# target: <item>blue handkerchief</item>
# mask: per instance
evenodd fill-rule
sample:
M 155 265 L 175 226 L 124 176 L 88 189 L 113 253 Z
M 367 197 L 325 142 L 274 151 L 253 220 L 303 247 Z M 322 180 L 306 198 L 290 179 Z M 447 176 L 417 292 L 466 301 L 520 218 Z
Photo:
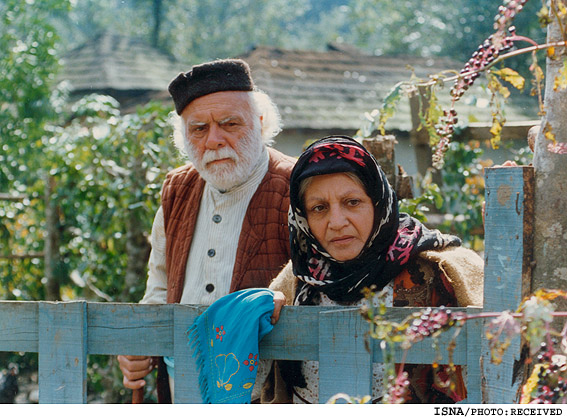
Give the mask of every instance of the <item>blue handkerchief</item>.
M 214 303 L 202 314 L 198 317 L 188 331 L 190 345 L 195 351 L 194 355 L 199 373 L 199 383 L 201 395 L 204 403 L 224 403 L 229 404 L 250 403 L 252 390 L 255 382 L 259 360 L 259 341 L 274 328 L 270 322 L 274 308 L 273 291 L 257 288 L 239 291 L 225 296 Z

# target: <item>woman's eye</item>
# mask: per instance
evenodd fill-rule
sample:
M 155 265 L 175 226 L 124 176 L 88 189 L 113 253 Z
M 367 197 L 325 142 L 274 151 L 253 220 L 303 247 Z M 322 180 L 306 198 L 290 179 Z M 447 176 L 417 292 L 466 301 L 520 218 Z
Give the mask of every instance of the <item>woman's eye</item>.
M 324 211 L 325 207 L 322 205 L 316 205 L 311 208 L 311 211 L 317 213 Z
M 348 205 L 352 206 L 356 206 L 362 201 L 358 199 L 351 199 L 349 200 L 348 201 Z

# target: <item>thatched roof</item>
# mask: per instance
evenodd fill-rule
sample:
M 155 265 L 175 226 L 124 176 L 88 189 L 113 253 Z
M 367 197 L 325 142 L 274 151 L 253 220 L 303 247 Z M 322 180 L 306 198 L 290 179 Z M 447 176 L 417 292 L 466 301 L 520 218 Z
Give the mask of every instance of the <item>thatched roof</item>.
M 163 91 L 171 80 L 184 68 L 174 58 L 151 46 L 145 41 L 114 34 L 104 33 L 65 54 L 63 58 L 63 70 L 61 78 L 69 82 L 73 92 L 78 93 L 100 92 Z

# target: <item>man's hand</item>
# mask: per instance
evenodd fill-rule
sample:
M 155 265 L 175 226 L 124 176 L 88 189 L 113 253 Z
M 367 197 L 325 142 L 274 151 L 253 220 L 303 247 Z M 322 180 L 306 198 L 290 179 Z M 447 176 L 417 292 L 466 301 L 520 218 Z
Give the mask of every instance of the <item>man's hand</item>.
M 146 382 L 143 378 L 153 370 L 156 364 L 152 357 L 144 356 L 127 356 L 121 355 L 116 357 L 120 365 L 120 368 L 124 376 L 123 383 L 126 388 L 133 389 L 139 389 L 145 386 Z
M 281 310 L 281 309 L 285 304 L 286 300 L 285 296 L 282 292 L 278 291 L 274 291 L 274 310 L 271 319 L 271 324 L 274 325 L 278 322 Z
M 508 160 L 503 163 L 499 165 L 494 165 L 493 167 L 497 168 L 502 167 L 516 167 L 519 165 L 514 161 Z

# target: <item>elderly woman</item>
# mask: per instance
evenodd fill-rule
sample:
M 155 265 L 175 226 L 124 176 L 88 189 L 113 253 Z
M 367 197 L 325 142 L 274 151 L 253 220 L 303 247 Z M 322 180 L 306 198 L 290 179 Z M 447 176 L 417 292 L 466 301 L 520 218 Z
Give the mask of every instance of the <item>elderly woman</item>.
M 287 305 L 359 305 L 363 298 L 363 289 L 371 286 L 386 291 L 388 306 L 482 306 L 483 261 L 475 252 L 462 248 L 459 238 L 429 229 L 407 214 L 399 213 L 397 199 L 383 172 L 376 161 L 362 145 L 350 138 L 342 136 L 333 136 L 316 141 L 300 157 L 291 174 L 289 223 L 292 259 L 269 288 L 285 293 Z M 459 401 L 467 394 L 461 378 L 456 388 L 443 388 L 434 376 L 443 377 L 443 372 L 436 371 L 429 365 L 406 365 L 410 381 L 410 392 L 407 401 L 414 403 L 445 403 Z M 278 362 L 282 377 L 287 381 L 287 387 L 280 387 L 276 394 L 284 388 L 293 392 L 293 403 L 318 403 L 318 363 L 314 361 L 299 362 Z M 373 401 L 379 401 L 383 394 L 383 364 L 373 364 Z M 286 397 L 275 395 L 275 399 L 283 401 Z

